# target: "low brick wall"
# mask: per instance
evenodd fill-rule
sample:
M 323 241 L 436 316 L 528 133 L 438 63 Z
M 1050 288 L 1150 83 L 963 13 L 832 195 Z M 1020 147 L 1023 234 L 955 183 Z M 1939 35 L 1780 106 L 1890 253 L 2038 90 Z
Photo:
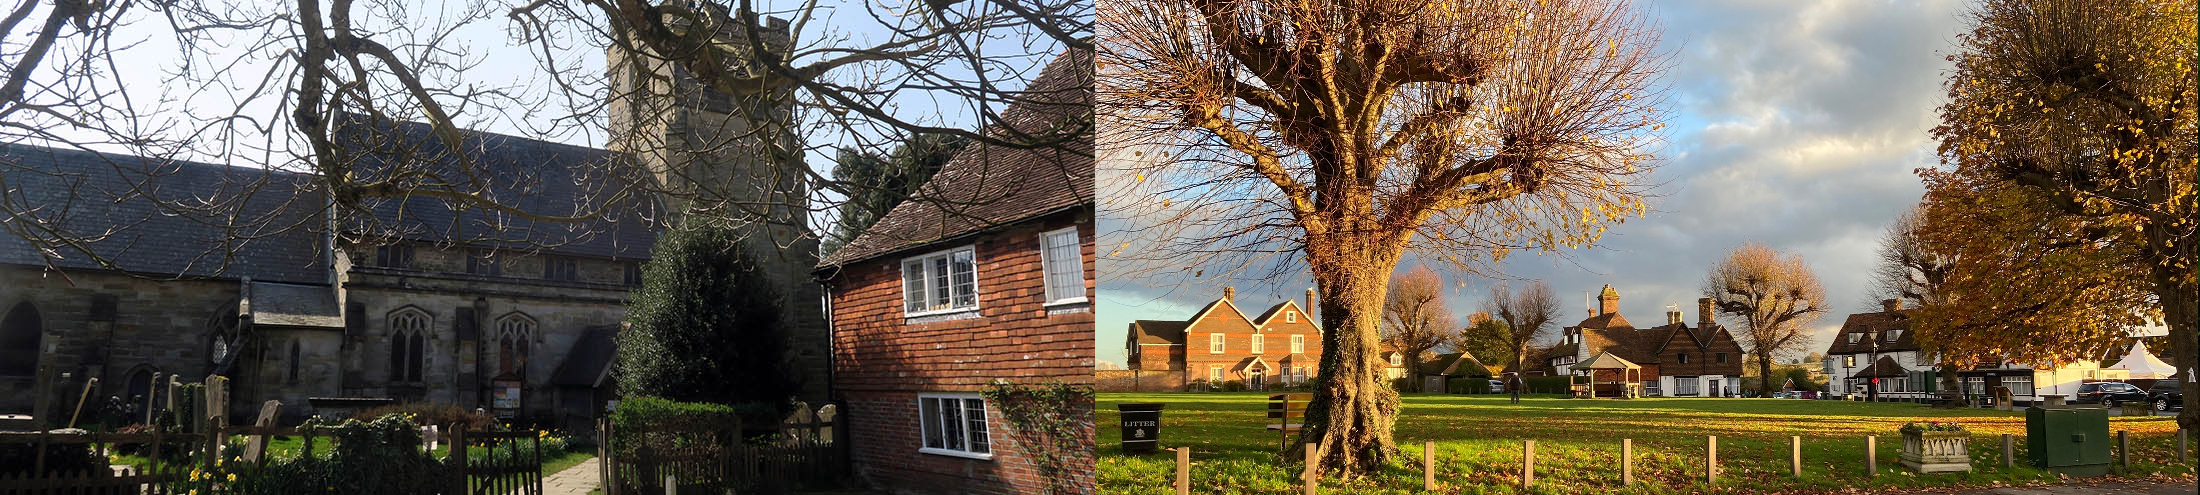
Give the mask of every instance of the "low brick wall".
M 1180 370 L 1162 371 L 1130 370 L 1100 370 L 1095 372 L 1096 390 L 1106 392 L 1178 392 L 1185 391 L 1185 379 L 1184 372 Z

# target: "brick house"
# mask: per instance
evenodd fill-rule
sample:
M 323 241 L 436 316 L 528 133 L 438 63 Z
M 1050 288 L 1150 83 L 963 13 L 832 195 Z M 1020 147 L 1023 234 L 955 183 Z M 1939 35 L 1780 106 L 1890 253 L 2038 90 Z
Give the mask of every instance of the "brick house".
M 1665 325 L 1638 330 L 1618 312 L 1619 293 L 1606 284 L 1598 297 L 1599 307 L 1580 323 L 1563 328 L 1561 343 L 1545 355 L 1545 364 L 1562 373 L 1575 363 L 1584 362 L 1599 353 L 1606 352 L 1641 366 L 1641 376 L 1646 380 L 1654 376 L 1656 381 L 1646 384 L 1646 395 L 1676 397 L 1723 397 L 1739 394 L 1743 352 L 1730 332 L 1714 321 L 1710 298 L 1698 299 L 1699 318 L 1695 327 L 1688 326 L 1680 311 L 1667 311 Z
M 1313 307 L 1313 290 L 1307 290 L 1305 303 L 1288 300 L 1272 305 L 1255 317 L 1244 312 L 1234 303 L 1234 288 L 1225 287 L 1222 297 L 1202 307 L 1186 320 L 1137 320 L 1128 325 L 1128 369 L 1139 371 L 1154 370 L 1181 370 L 1187 386 L 1238 382 L 1256 390 L 1278 384 L 1296 384 L 1311 378 L 1318 371 L 1322 332 L 1311 313 L 1303 308 Z
M 987 494 L 1034 493 L 1054 489 L 1088 493 L 1095 483 L 1088 466 L 1044 466 L 1025 449 L 1049 447 L 1017 444 L 1026 437 L 982 391 L 993 382 L 1091 384 L 1093 380 L 1094 180 L 1090 139 L 1058 146 L 1018 149 L 977 144 L 959 153 L 908 201 L 898 205 L 850 243 L 822 259 L 814 273 L 827 292 L 832 339 L 833 393 L 848 417 L 851 455 L 856 474 L 872 485 L 900 492 Z M 1052 61 L 1030 85 L 1030 98 L 1008 108 L 1002 119 L 1025 132 L 1091 122 L 1091 52 L 1078 50 Z M 1090 429 L 1081 440 L 1090 446 Z

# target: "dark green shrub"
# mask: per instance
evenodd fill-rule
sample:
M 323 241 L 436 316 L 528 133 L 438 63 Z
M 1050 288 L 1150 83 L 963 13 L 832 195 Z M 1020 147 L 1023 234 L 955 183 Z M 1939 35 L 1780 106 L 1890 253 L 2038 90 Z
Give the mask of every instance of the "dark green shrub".
M 780 327 L 780 297 L 749 255 L 741 250 L 743 236 L 727 227 L 692 221 L 699 224 L 669 232 L 659 239 L 653 258 L 644 267 L 643 286 L 634 292 L 627 315 L 628 328 L 619 333 L 614 375 L 620 391 L 627 396 L 649 396 L 692 402 L 773 404 L 779 416 L 791 411 L 791 397 L 800 389 L 794 366 L 786 350 L 785 330 Z
M 1243 381 L 1234 380 L 1230 380 L 1222 383 L 1221 389 L 1226 392 L 1238 392 L 1246 390 L 1246 386 Z
M 349 419 L 338 422 L 313 421 L 301 427 L 332 438 L 335 444 L 329 455 L 270 460 L 255 468 L 225 474 L 220 466 L 211 475 L 227 482 L 229 493 L 250 494 L 286 494 L 309 493 L 344 495 L 389 494 L 430 494 L 442 492 L 454 479 L 454 472 L 440 460 L 421 450 L 419 426 L 402 415 L 385 415 L 369 421 Z M 237 474 L 236 480 L 227 480 L 229 474 Z M 209 486 L 192 486 L 204 492 Z
M 1571 377 L 1563 375 L 1559 376 L 1540 376 L 1524 378 L 1525 388 L 1521 393 L 1556 394 L 1565 394 L 1570 393 L 1570 381 Z
M 679 450 L 685 455 L 713 456 L 740 440 L 741 433 L 737 431 L 744 423 L 742 410 L 722 404 L 674 401 L 653 397 L 630 397 L 621 400 L 610 415 L 615 430 L 608 448 L 619 458 L 638 466 L 647 464 L 652 453 Z M 627 493 L 647 493 L 662 480 L 655 479 L 617 479 Z M 698 487 L 715 491 L 714 480 L 682 480 L 701 483 Z M 775 423 L 767 422 L 761 426 L 768 428 Z
M 1491 393 L 1490 379 L 1486 378 L 1454 378 L 1447 381 L 1447 392 L 1455 394 L 1486 394 Z

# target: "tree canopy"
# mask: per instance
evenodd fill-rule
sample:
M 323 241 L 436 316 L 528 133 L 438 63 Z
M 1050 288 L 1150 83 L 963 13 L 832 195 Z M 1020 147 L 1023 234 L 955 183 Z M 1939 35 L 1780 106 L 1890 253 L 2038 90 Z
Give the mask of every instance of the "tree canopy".
M 633 396 L 655 396 L 679 401 L 730 404 L 767 404 L 785 413 L 800 385 L 791 356 L 787 352 L 786 329 L 780 327 L 779 315 L 783 301 L 741 246 L 739 234 L 730 228 L 706 226 L 670 232 L 661 237 L 650 261 L 644 266 L 643 285 L 633 293 L 627 315 L 627 327 L 619 334 L 614 374 L 620 393 Z

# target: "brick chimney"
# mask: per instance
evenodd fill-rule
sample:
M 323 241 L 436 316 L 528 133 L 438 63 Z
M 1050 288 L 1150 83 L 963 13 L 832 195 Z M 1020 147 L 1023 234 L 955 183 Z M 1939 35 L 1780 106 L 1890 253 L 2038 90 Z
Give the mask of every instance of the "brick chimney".
M 1234 303 L 1234 294 L 1235 292 L 1234 287 L 1230 287 L 1226 286 L 1223 291 L 1223 299 Z
M 1667 312 L 1668 320 L 1668 324 L 1677 324 L 1682 322 L 1683 318 L 1683 313 L 1677 310 L 1670 310 Z
M 1699 326 L 1703 328 L 1708 328 L 1714 325 L 1714 319 L 1713 300 L 1710 298 L 1699 298 L 1698 302 L 1699 316 Z
M 1900 299 L 1886 299 L 1882 301 L 1883 311 L 1891 313 L 1902 309 Z
M 1304 306 L 1302 309 L 1309 321 L 1313 321 L 1317 310 L 1316 293 L 1314 288 L 1309 288 L 1305 290 L 1304 301 Z
M 1597 298 L 1600 304 L 1598 315 L 1616 313 L 1618 313 L 1618 306 L 1619 296 L 1615 289 L 1607 283 L 1602 289 L 1601 293 Z

